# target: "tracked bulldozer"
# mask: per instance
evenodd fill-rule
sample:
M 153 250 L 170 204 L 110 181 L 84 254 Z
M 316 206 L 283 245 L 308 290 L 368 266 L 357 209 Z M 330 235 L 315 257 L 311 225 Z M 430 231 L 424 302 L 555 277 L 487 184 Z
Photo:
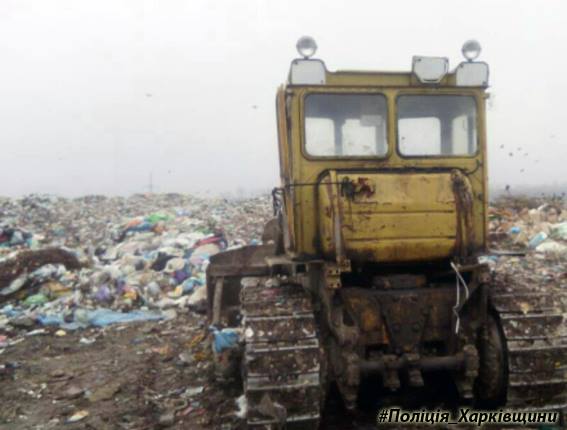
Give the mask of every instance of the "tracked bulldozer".
M 441 372 L 450 376 L 462 402 L 485 408 L 500 407 L 563 410 L 567 404 L 567 347 L 563 318 L 552 294 L 514 289 L 499 290 L 493 287 L 491 273 L 481 257 L 487 254 L 487 178 L 486 105 L 489 71 L 488 64 L 476 60 L 481 46 L 473 40 L 463 46 L 464 61 L 450 72 L 447 58 L 414 56 L 410 72 L 329 71 L 321 60 L 312 58 L 317 46 L 312 38 L 304 37 L 296 44 L 301 57 L 292 61 L 287 83 L 278 89 L 276 100 L 281 186 L 273 190 L 274 219 L 267 224 L 262 245 L 242 247 L 213 256 L 207 272 L 208 312 L 212 325 L 239 328 L 242 340 L 236 354 L 248 407 L 247 426 L 318 428 L 328 387 L 335 385 L 347 408 L 355 410 L 362 382 L 371 379 L 385 396 L 431 383 L 428 375 Z

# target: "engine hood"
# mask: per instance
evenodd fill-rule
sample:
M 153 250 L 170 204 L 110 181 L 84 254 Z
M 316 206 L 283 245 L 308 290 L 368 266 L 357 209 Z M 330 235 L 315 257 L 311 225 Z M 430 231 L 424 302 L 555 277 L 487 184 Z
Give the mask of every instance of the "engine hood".
M 318 195 L 319 225 L 319 242 L 323 255 L 327 258 L 348 259 L 352 261 L 403 262 L 442 259 L 467 253 L 467 244 L 474 241 L 468 234 L 473 231 L 470 225 L 472 206 L 471 188 L 467 177 L 457 170 L 438 172 L 382 172 L 378 173 L 332 170 L 321 178 Z

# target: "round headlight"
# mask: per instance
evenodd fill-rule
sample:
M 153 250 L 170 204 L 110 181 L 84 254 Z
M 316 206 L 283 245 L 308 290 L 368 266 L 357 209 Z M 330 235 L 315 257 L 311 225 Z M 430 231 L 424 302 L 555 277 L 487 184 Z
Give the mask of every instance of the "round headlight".
M 317 44 L 313 38 L 309 36 L 302 36 L 298 41 L 296 45 L 297 50 L 300 55 L 304 58 L 309 58 L 313 56 L 316 52 L 317 48 Z
M 469 61 L 473 61 L 474 60 L 480 55 L 481 51 L 481 46 L 478 41 L 474 40 L 468 40 L 463 44 L 462 49 L 462 53 L 465 58 Z

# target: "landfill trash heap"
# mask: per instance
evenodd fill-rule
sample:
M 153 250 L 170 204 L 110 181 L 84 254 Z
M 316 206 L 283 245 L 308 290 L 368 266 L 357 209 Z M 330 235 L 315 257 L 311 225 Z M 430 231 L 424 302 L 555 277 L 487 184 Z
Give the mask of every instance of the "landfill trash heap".
M 567 208 L 562 198 L 555 197 L 544 199 L 506 196 L 499 199 L 491 206 L 489 214 L 489 231 L 492 248 L 522 251 L 532 251 L 541 256 L 561 258 L 567 258 Z
M 244 199 L 210 199 L 178 194 L 150 194 L 125 197 L 88 196 L 74 199 L 40 195 L 32 195 L 20 199 L 0 198 L 0 348 L 9 345 L 19 330 L 30 331 L 42 326 L 57 326 L 66 330 L 145 320 L 158 320 L 175 317 L 175 309 L 204 310 L 206 300 L 205 273 L 210 257 L 223 250 L 250 244 L 260 244 L 264 225 L 272 217 L 272 203 L 269 196 Z M 548 261 L 567 261 L 567 208 L 561 199 L 529 199 L 506 197 L 494 202 L 489 212 L 489 232 L 492 249 L 518 251 Z M 489 262 L 494 263 L 498 257 L 488 255 Z
M 211 256 L 223 250 L 238 246 L 260 243 L 263 227 L 271 216 L 272 207 L 269 197 L 240 199 L 202 198 L 178 194 L 149 194 L 124 197 L 89 196 L 72 199 L 40 195 L 32 195 L 20 199 L 0 198 L 0 348 L 10 345 L 19 331 L 36 329 L 40 326 L 57 326 L 66 330 L 125 322 L 173 318 L 177 309 L 202 310 L 206 301 L 205 272 Z

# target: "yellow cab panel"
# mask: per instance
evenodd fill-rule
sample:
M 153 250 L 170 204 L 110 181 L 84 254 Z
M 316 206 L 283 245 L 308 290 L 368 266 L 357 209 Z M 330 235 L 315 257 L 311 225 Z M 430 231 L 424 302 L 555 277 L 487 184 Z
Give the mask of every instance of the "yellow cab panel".
M 460 88 L 455 86 L 455 76 L 450 74 L 436 86 L 420 84 L 411 73 L 326 72 L 324 85 L 289 85 L 278 92 L 278 117 L 280 124 L 280 151 L 285 151 L 284 140 L 290 148 L 285 164 L 281 166 L 287 211 L 286 220 L 288 233 L 287 250 L 298 258 L 344 259 L 363 262 L 400 263 L 473 256 L 483 252 L 486 245 L 485 223 L 487 199 L 486 190 L 484 88 Z

